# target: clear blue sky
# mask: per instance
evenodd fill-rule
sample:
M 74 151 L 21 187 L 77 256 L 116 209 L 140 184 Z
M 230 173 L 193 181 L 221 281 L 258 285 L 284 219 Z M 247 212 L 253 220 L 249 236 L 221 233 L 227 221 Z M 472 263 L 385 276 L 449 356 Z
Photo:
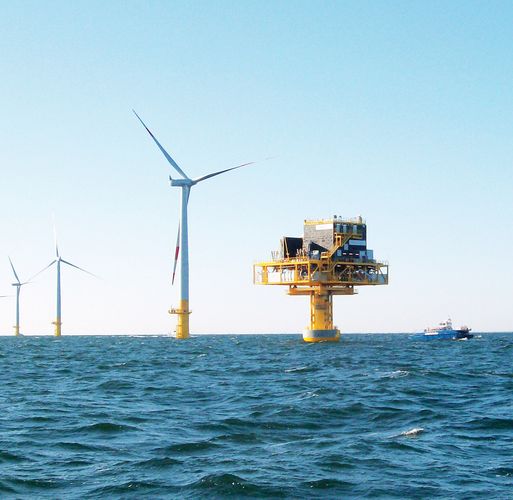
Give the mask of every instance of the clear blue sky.
M 102 277 L 100 281 L 68 268 L 63 275 L 63 333 L 163 333 L 171 331 L 175 320 L 166 313 L 178 294 L 169 286 L 180 193 L 168 185 L 169 166 L 130 111 L 135 108 L 187 173 L 198 175 L 276 154 L 277 159 L 207 181 L 194 189 L 190 202 L 191 286 L 192 332 L 301 332 L 308 322 L 307 300 L 286 295 L 284 289 L 252 285 L 252 262 L 267 258 L 283 235 L 301 235 L 303 219 L 337 215 L 365 216 L 369 229 L 369 245 L 376 257 L 391 261 L 390 286 L 362 289 L 360 295 L 335 299 L 335 321 L 343 332 L 411 331 L 445 319 L 448 315 L 479 330 L 513 330 L 513 271 L 509 259 L 513 245 L 513 3 L 508 1 L 272 2 L 98 2 L 14 2 L 0 5 L 0 89 L 2 117 L 0 124 L 0 294 L 11 293 L 10 254 L 22 279 L 30 276 L 53 259 L 52 211 L 56 214 L 62 256 Z M 55 272 L 47 272 L 22 291 L 22 332 L 52 333 Z M 12 334 L 14 299 L 0 299 L 0 334 Z

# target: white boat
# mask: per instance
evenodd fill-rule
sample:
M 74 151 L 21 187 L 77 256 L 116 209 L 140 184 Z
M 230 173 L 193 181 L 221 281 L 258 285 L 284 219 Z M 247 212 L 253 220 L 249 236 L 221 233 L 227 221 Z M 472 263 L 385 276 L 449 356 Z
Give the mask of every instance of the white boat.
M 471 329 L 466 326 L 462 326 L 458 329 L 454 329 L 450 318 L 445 322 L 441 322 L 438 326 L 426 328 L 423 333 L 414 335 L 413 338 L 427 340 L 437 339 L 448 340 L 462 340 L 472 338 L 473 334 L 470 333 Z

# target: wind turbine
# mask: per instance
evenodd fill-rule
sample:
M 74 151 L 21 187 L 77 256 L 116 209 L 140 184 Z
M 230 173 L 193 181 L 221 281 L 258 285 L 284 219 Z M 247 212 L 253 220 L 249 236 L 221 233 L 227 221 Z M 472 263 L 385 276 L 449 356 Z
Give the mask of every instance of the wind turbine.
M 47 269 L 56 264 L 57 270 L 57 278 L 56 301 L 56 320 L 51 324 L 55 325 L 55 336 L 60 337 L 61 335 L 61 327 L 62 323 L 61 318 L 61 263 L 65 264 L 72 267 L 84 272 L 92 276 L 97 277 L 94 274 L 74 264 L 63 259 L 60 254 L 59 251 L 56 234 L 55 235 L 55 244 L 56 258 L 48 265 L 36 274 L 34 277 L 40 274 Z M 54 230 L 55 233 L 55 227 Z
M 19 324 L 20 314 L 19 308 L 20 296 L 21 287 L 26 284 L 30 283 L 30 280 L 26 282 L 21 282 L 15 269 L 12 261 L 10 257 L 8 257 L 16 282 L 11 284 L 16 288 L 16 323 L 14 327 L 15 332 L 15 336 L 20 336 L 20 328 Z
M 174 262 L 173 275 L 172 281 L 174 282 L 176 267 L 179 255 L 180 255 L 180 303 L 178 308 L 170 308 L 169 313 L 178 315 L 176 334 L 176 339 L 185 339 L 189 337 L 189 316 L 191 312 L 189 309 L 189 269 L 188 246 L 188 217 L 187 212 L 188 204 L 191 188 L 200 182 L 213 177 L 254 163 L 254 162 L 245 163 L 237 166 L 212 173 L 193 179 L 189 178 L 162 146 L 156 138 L 136 112 L 132 110 L 170 164 L 182 178 L 174 178 L 170 175 L 169 177 L 171 186 L 181 188 L 181 195 L 180 216 Z

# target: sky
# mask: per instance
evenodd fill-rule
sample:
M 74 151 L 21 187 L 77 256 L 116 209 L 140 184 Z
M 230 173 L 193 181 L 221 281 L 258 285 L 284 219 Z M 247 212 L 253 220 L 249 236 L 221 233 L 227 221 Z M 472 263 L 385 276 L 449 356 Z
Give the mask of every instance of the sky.
M 301 236 L 304 219 L 362 215 L 368 224 L 368 244 L 376 258 L 390 262 L 390 285 L 361 288 L 359 295 L 334 298 L 334 318 L 342 332 L 414 332 L 451 317 L 456 324 L 467 324 L 477 331 L 513 331 L 513 269 L 508 259 L 513 247 L 513 4 L 508 1 L 243 1 L 75 1 L 34 1 L 0 2 L 0 225 L 0 296 L 14 293 L 9 255 L 23 281 L 54 260 L 53 213 L 62 257 L 99 276 L 99 280 L 72 268 L 63 268 L 63 334 L 165 334 L 174 330 L 175 320 L 166 310 L 178 303 L 178 286 L 171 287 L 172 264 L 179 212 L 179 189 L 169 187 L 170 167 L 130 110 L 135 109 L 186 173 L 194 177 L 253 160 L 257 164 L 208 180 L 194 188 L 189 202 L 192 333 L 299 333 L 309 324 L 308 298 L 286 296 L 286 288 L 258 286 L 252 284 L 252 263 L 269 258 L 282 236 Z M 21 331 L 26 334 L 51 334 L 55 311 L 55 271 L 52 267 L 21 289 Z M 14 322 L 14 298 L 0 298 L 0 334 L 11 335 Z

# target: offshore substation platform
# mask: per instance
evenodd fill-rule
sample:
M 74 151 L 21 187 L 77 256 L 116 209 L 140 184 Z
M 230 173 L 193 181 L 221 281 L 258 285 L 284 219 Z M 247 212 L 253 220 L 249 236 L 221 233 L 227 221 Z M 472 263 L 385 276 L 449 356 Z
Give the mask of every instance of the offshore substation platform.
M 357 293 L 355 287 L 373 285 L 388 285 L 388 263 L 374 260 L 373 250 L 367 249 L 367 227 L 362 217 L 348 218 L 335 216 L 331 219 L 313 220 L 304 220 L 304 237 L 282 237 L 279 251 L 272 252 L 272 260 L 255 263 L 253 267 L 253 280 L 256 285 L 281 285 L 288 286 L 288 295 L 310 295 L 310 324 L 303 334 L 303 339 L 308 342 L 339 341 L 340 331 L 333 323 L 333 305 L 332 296 L 337 295 L 352 295 Z

